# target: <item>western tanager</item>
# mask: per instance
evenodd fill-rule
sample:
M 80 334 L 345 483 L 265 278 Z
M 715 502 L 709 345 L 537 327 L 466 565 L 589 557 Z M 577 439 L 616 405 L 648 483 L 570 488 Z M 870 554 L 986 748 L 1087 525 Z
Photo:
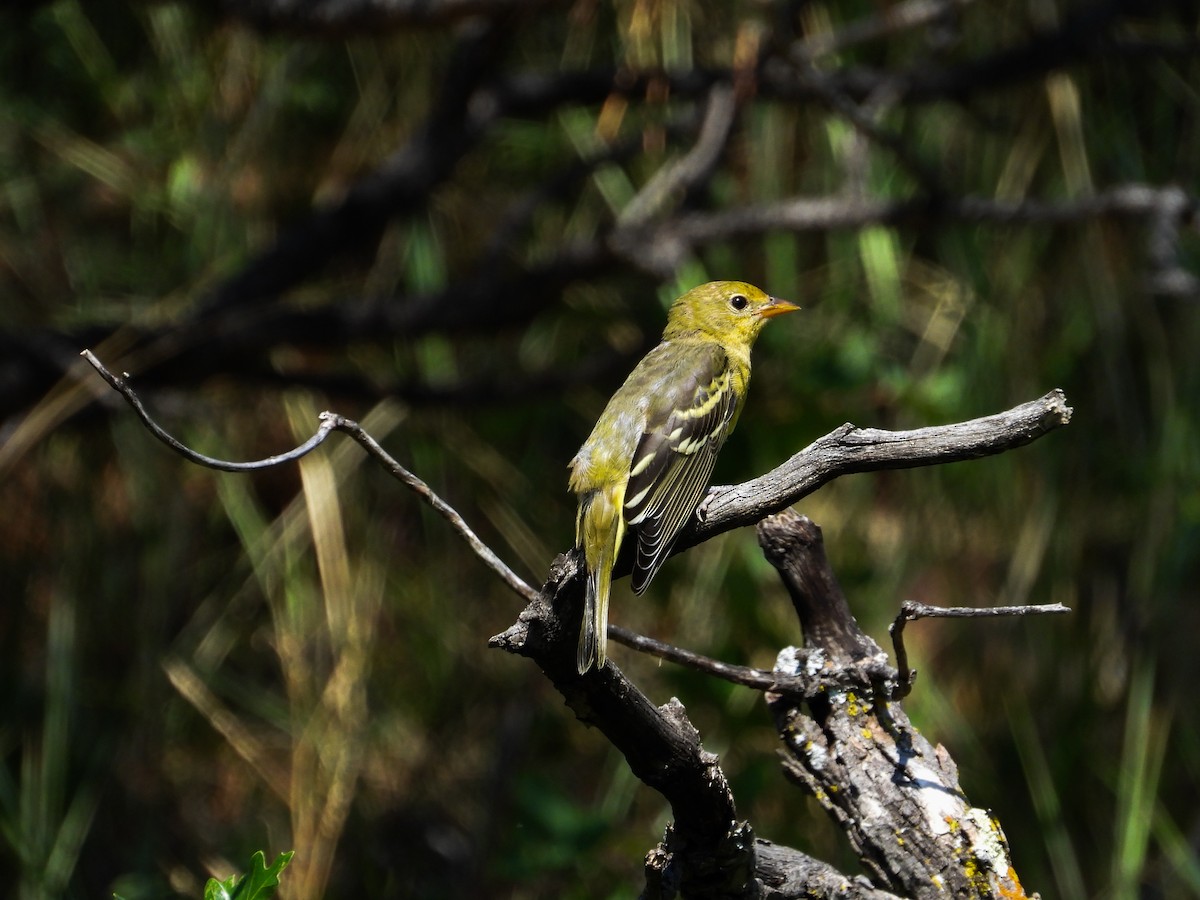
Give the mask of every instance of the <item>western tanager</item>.
M 774 298 L 748 283 L 720 280 L 693 288 L 672 303 L 662 341 L 641 360 L 610 400 L 586 442 L 571 462 L 570 489 L 579 496 L 575 544 L 583 549 L 587 571 L 586 597 L 577 661 L 580 674 L 605 664 L 608 605 L 613 567 L 626 530 L 634 533 L 637 543 L 631 578 L 634 593 L 642 593 L 667 557 L 676 536 L 695 511 L 709 483 L 718 452 L 733 429 L 744 402 L 751 372 L 750 350 L 767 319 L 799 308 L 794 304 Z

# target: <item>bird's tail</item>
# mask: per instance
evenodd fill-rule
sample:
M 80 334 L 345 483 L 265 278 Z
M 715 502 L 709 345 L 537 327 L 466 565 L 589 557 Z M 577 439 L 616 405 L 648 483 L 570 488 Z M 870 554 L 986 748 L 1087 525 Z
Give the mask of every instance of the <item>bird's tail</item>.
M 578 527 L 580 542 L 584 550 L 587 569 L 584 611 L 577 652 L 577 669 L 581 675 L 594 666 L 599 670 L 606 664 L 608 610 L 613 568 L 624 529 L 620 498 L 607 496 L 601 491 L 592 498 L 581 512 Z
M 585 606 L 577 653 L 577 667 L 580 674 L 586 673 L 593 665 L 598 669 L 602 668 L 606 661 L 606 654 L 608 603 L 611 581 L 611 566 L 606 568 L 602 567 L 589 571 L 586 587 Z

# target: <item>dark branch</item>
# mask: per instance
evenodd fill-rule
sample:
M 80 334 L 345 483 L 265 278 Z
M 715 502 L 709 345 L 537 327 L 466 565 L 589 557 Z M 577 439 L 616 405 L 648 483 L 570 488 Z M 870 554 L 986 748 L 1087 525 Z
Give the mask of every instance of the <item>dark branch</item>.
M 897 616 L 889 628 L 893 641 L 893 645 L 900 682 L 899 689 L 900 695 L 907 694 L 917 672 L 909 669 L 907 652 L 902 638 L 906 623 L 923 618 L 939 617 L 952 618 L 987 618 L 1050 614 L 1062 614 L 1071 612 L 1070 608 L 1058 603 L 1038 605 L 1025 605 L 990 607 L 938 607 L 911 600 L 905 600 Z
M 762 896 L 774 900 L 787 900 L 792 897 L 798 900 L 902 900 L 898 895 L 873 887 L 867 879 L 860 875 L 850 878 L 826 863 L 786 846 L 774 844 L 760 839 L 756 844 L 759 879 L 765 889 Z
M 261 460 L 249 462 L 233 462 L 206 456 L 189 448 L 173 437 L 153 419 L 127 381 L 114 375 L 87 349 L 81 354 L 109 384 L 121 394 L 153 435 L 173 450 L 194 463 L 225 472 L 247 472 L 298 460 L 320 445 L 335 430 L 348 435 L 358 443 L 395 478 L 401 482 L 444 518 L 480 559 L 517 595 L 531 603 L 539 596 L 538 592 L 519 577 L 479 538 L 457 511 L 439 496 L 422 480 L 409 471 L 385 451 L 357 422 L 327 411 L 320 414 L 320 424 L 315 434 L 307 441 L 290 451 Z
M 582 594 L 576 553 L 557 557 L 539 597 L 528 605 L 511 628 L 489 640 L 489 646 L 533 659 L 581 720 L 598 728 L 624 756 L 634 774 L 670 802 L 675 822 L 667 850 L 683 880 L 683 896 L 708 897 L 736 897 L 753 895 L 753 833 L 737 819 L 731 791 L 716 757 L 702 748 L 699 736 L 677 699 L 658 708 L 610 662 L 600 670 L 580 676 L 575 665 L 575 648 L 582 608 Z M 715 875 L 712 868 L 717 859 L 727 864 Z
M 1200 198 L 1179 188 L 1129 184 L 1075 200 L 1006 202 L 988 198 L 882 201 L 841 197 L 799 198 L 716 213 L 691 213 L 619 234 L 564 246 L 547 262 L 501 273 L 490 256 L 474 271 L 438 292 L 406 297 L 341 299 L 318 309 L 264 308 L 247 310 L 240 304 L 253 296 L 230 284 L 217 295 L 229 297 L 230 308 L 161 333 L 147 332 L 138 340 L 141 377 L 148 383 L 194 383 L 215 371 L 254 379 L 262 355 L 280 345 L 317 346 L 431 332 L 471 334 L 518 326 L 559 301 L 566 284 L 619 274 L 621 263 L 644 270 L 648 251 L 655 267 L 681 260 L 699 246 L 771 231 L 819 232 L 879 224 L 925 226 L 954 222 L 1064 226 L 1097 217 L 1112 216 L 1147 222 L 1148 286 L 1159 293 L 1190 296 L 1200 292 L 1200 278 L 1183 268 L 1177 257 L 1181 228 L 1195 223 L 1200 212 Z M 24 331 L 0 336 L 7 361 L 0 415 L 39 396 L 66 371 L 77 347 L 101 340 L 107 331 L 96 327 L 73 333 Z M 252 283 L 259 263 L 251 263 L 244 274 Z M 628 247 L 654 247 L 629 252 Z
M 339 202 L 315 211 L 304 221 L 283 232 L 282 236 L 215 291 L 202 308 L 202 317 L 233 308 L 241 310 L 273 298 L 319 272 L 325 264 L 341 253 L 374 247 L 389 220 L 422 206 L 432 190 L 452 173 L 457 162 L 480 137 L 483 124 L 468 112 L 470 100 L 491 70 L 512 33 L 504 21 L 474 23 L 463 28 L 459 42 L 441 81 L 442 89 L 427 118 L 412 140 L 374 172 L 354 185 Z
M 891 72 L 862 67 L 847 68 L 828 76 L 829 84 L 836 92 L 860 101 L 882 91 L 910 105 L 948 99 L 966 102 L 974 96 L 1038 78 L 1052 71 L 1069 67 L 1112 50 L 1114 25 L 1123 12 L 1138 13 L 1140 5 L 1130 0 L 1103 0 L 1084 4 L 1062 17 L 1058 26 L 1033 35 L 1026 40 L 984 56 L 951 64 L 921 63 L 902 71 Z M 810 95 L 807 79 L 797 79 L 781 65 L 768 68 L 764 80 L 779 96 L 797 98 Z M 797 48 L 802 58 L 806 49 L 803 44 Z
M 785 652 L 798 675 L 785 675 L 779 670 L 769 671 L 722 662 L 636 633 L 611 623 L 608 628 L 609 638 L 639 652 L 679 664 L 730 683 L 769 693 L 785 695 L 798 700 L 814 699 L 831 689 L 843 689 L 862 683 L 863 679 L 878 680 L 896 677 L 896 672 L 879 659 L 859 660 L 833 672 L 827 671 L 823 665 L 825 657 L 823 653 L 809 654 L 791 647 Z
M 959 423 L 898 432 L 845 425 L 808 446 L 775 469 L 758 478 L 733 486 L 712 487 L 698 517 L 684 530 L 676 544 L 677 552 L 737 527 L 751 524 L 792 504 L 842 475 L 887 469 L 904 469 L 979 458 L 1023 446 L 1070 421 L 1072 412 L 1062 391 L 1057 389 L 1043 397 L 997 414 Z
M 793 48 L 791 55 L 798 60 L 807 63 L 831 54 L 841 52 L 854 46 L 889 38 L 907 30 L 933 24 L 954 15 L 973 0 L 904 0 L 879 9 L 876 13 L 841 25 L 837 29 L 808 36 Z
M 866 677 L 853 687 L 829 691 L 802 704 L 794 699 L 775 694 L 768 697 L 786 753 L 785 773 L 812 794 L 849 838 L 875 885 L 909 897 L 1025 897 L 1012 866 L 1000 824 L 984 810 L 972 807 L 960 787 L 953 760 L 914 729 L 899 704 L 891 702 L 892 686 Z M 879 655 L 878 646 L 857 628 L 825 555 L 818 526 L 790 510 L 762 521 L 757 528 L 767 557 L 780 572 L 805 628 L 806 651 L 822 651 L 828 667 L 837 670 L 859 658 Z M 782 664 L 784 674 L 796 674 L 796 666 Z
M 704 750 L 697 732 L 677 699 L 657 707 L 609 661 L 603 669 L 579 676 L 575 663 L 575 649 L 582 608 L 582 581 L 576 552 L 556 557 L 540 597 L 524 609 L 512 627 L 488 641 L 490 646 L 533 659 L 581 720 L 598 728 L 625 757 L 634 774 L 670 802 L 674 821 L 662 843 L 647 858 L 647 897 L 656 896 L 655 886 L 671 886 L 684 897 L 861 897 L 873 900 L 895 900 L 889 895 L 843 877 L 830 867 L 792 849 L 755 840 L 749 825 L 737 819 L 733 796 L 716 756 Z M 794 684 L 801 680 L 780 674 L 774 681 Z
M 679 664 L 732 683 L 760 690 L 772 690 L 777 682 L 772 673 L 758 669 L 726 663 L 654 639 L 610 623 L 608 627 L 608 638 L 639 652 L 667 661 Z
M 488 645 L 533 659 L 583 721 L 596 725 L 625 756 L 633 773 L 671 802 L 676 824 L 648 861 L 648 889 L 676 862 L 683 878 L 699 878 L 692 890 L 713 882 L 712 859 L 734 859 L 721 867 L 720 896 L 736 896 L 749 886 L 740 878 L 750 861 L 744 855 L 749 828 L 735 819 L 732 795 L 715 757 L 701 750 L 699 737 L 676 701 L 657 710 L 612 663 L 581 677 L 575 668 L 575 649 L 582 606 L 582 576 L 578 551 L 558 556 L 540 595 L 507 631 L 492 638 Z M 791 748 L 813 747 L 818 740 L 833 754 L 852 739 L 862 746 L 862 725 L 847 717 L 845 701 L 835 717 L 827 706 L 833 696 L 868 698 L 885 708 L 896 689 L 897 678 L 878 647 L 858 629 L 821 550 L 819 530 L 795 528 L 796 515 L 774 517 L 760 526 L 767 555 L 784 575 L 812 649 L 807 653 L 784 653 L 769 686 L 762 673 L 723 664 L 612 628 L 615 639 L 768 692 Z M 939 851 L 931 864 L 904 869 L 911 848 L 896 840 L 895 823 L 856 798 L 873 796 L 860 774 L 837 770 L 836 782 L 827 782 L 828 759 L 812 759 L 809 771 L 799 750 L 787 770 L 812 791 L 850 834 L 882 886 L 929 884 L 931 876 L 952 885 L 967 884 L 963 859 L 982 867 L 980 846 L 1002 846 L 1000 829 L 980 811 L 971 809 L 959 791 L 953 765 L 912 733 L 898 710 L 887 715 L 866 745 L 879 748 L 882 756 L 872 761 L 871 777 L 886 784 L 900 777 L 899 790 L 918 824 L 947 810 L 964 819 L 957 836 L 973 843 L 947 842 L 945 833 L 904 838 Z M 693 544 L 783 507 L 841 474 L 969 459 L 1020 446 L 1069 421 L 1071 413 L 1060 390 L 1001 414 L 958 424 L 897 433 L 843 426 L 763 477 L 739 486 L 712 489 L 704 513 L 684 537 Z M 802 702 L 822 704 L 825 722 L 841 721 L 844 733 L 826 735 L 797 709 Z M 846 800 L 830 800 L 835 785 L 854 785 Z M 1008 884 L 1010 869 L 986 874 Z M 924 786 L 916 792 L 903 790 L 909 782 Z M 761 868 L 754 868 L 760 884 L 765 876 Z
M 793 603 L 803 634 L 806 649 L 821 651 L 825 659 L 836 668 L 852 665 L 862 659 L 882 657 L 882 652 L 875 642 L 861 632 L 826 557 L 820 528 L 806 518 L 787 510 L 777 516 L 764 519 L 757 525 L 758 539 L 766 559 L 777 569 Z
M 269 468 L 288 462 L 297 461 L 321 444 L 338 425 L 324 413 L 318 431 L 305 442 L 292 450 L 256 461 L 236 462 L 210 457 L 191 449 L 172 436 L 153 419 L 136 393 L 124 378 L 116 376 L 108 370 L 90 350 L 84 349 L 80 355 L 84 357 L 110 386 L 119 392 L 133 409 L 151 434 L 183 457 L 196 464 L 221 471 L 232 472 L 246 472 Z
M 492 16 L 517 12 L 558 4 L 562 0 L 222 0 L 222 6 L 228 14 L 244 19 L 265 30 L 296 30 L 338 36 L 348 33 L 375 32 L 381 27 L 426 26 L 441 25 L 477 15 Z
M 643 236 L 647 240 L 668 240 L 688 247 L 776 231 L 811 232 L 859 228 L 877 225 L 908 226 L 957 223 L 1009 225 L 1065 225 L 1088 219 L 1106 217 L 1149 219 L 1166 211 L 1178 221 L 1193 221 L 1200 209 L 1200 198 L 1173 187 L 1161 188 L 1137 183 L 1116 186 L 1094 194 L 1069 200 L 1049 201 L 1030 199 L 1011 201 L 979 196 L 890 199 L 872 199 L 840 196 L 796 197 L 769 204 L 750 205 L 721 212 L 684 215 Z

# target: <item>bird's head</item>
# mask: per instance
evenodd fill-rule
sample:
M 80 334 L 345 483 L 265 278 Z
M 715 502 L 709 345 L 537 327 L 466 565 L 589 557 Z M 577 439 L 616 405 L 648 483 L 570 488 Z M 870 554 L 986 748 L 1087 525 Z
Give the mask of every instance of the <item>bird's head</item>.
M 760 289 L 748 283 L 736 281 L 715 281 L 695 287 L 676 299 L 670 308 L 664 338 L 668 339 L 698 333 L 728 344 L 750 347 L 769 318 L 800 309 L 793 303 L 772 297 Z

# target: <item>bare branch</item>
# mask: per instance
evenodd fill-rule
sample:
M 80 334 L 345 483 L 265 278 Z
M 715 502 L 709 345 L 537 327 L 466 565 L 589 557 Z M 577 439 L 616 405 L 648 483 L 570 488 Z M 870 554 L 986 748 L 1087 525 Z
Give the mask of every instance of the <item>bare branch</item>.
M 894 651 L 900 680 L 900 696 L 907 694 L 916 675 L 916 670 L 909 670 L 907 654 L 903 639 L 904 628 L 907 623 L 922 618 L 942 617 L 947 618 L 990 618 L 1046 614 L 1059 614 L 1070 613 L 1071 609 L 1059 603 L 1036 605 L 1024 605 L 989 607 L 940 607 L 906 599 L 889 629 L 893 642 Z
M 425 26 L 439 25 L 473 16 L 505 14 L 550 5 L 561 0 L 539 0 L 535 3 L 525 0 L 221 0 L 226 12 L 249 21 L 262 28 L 332 31 L 341 34 L 349 32 L 376 32 L 380 27 Z
M 795 516 L 775 516 L 759 525 L 768 557 L 785 574 L 811 648 L 781 653 L 777 672 L 767 674 L 718 662 L 609 626 L 615 640 L 767 693 L 794 758 L 787 763 L 788 774 L 805 784 L 848 832 L 880 885 L 962 884 L 971 865 L 1000 886 L 1014 886 L 1000 827 L 962 797 L 952 761 L 911 730 L 900 709 L 887 706 L 897 694 L 898 677 L 874 642 L 860 632 L 821 554 L 799 552 L 820 542 L 792 527 Z M 579 676 L 574 661 L 583 590 L 581 554 L 575 551 L 557 557 L 541 593 L 506 631 L 490 639 L 489 646 L 532 658 L 581 719 L 597 726 L 625 756 L 634 774 L 671 801 L 676 824 L 647 862 L 648 886 L 674 857 L 684 877 L 708 877 L 712 860 L 745 845 L 751 831 L 735 819 L 732 797 L 716 759 L 700 750 L 698 736 L 677 702 L 656 710 L 611 661 L 603 669 Z M 686 547 L 780 509 L 839 475 L 885 468 L 901 468 L 980 457 L 1023 445 L 1071 420 L 1063 393 L 1056 391 L 1000 414 L 956 424 L 895 433 L 846 425 L 811 445 L 773 472 L 741 485 L 714 488 L 684 538 Z M 934 832 L 926 836 L 919 826 L 905 826 L 902 842 L 886 812 L 894 800 L 910 822 L 937 822 Z M 734 885 L 749 861 L 743 852 L 719 870 Z M 848 747 L 861 757 L 861 770 L 826 772 L 834 753 L 854 767 Z M 863 697 L 877 710 L 866 741 L 861 719 Z M 836 621 L 827 620 L 813 597 L 843 609 Z M 802 703 L 821 704 L 821 722 L 800 713 Z M 937 860 L 926 866 L 906 862 L 912 842 L 920 842 L 916 859 Z M 887 788 L 882 805 L 854 799 L 878 793 L 880 784 Z M 836 785 L 854 785 L 846 798 L 832 798 Z M 765 884 L 765 870 L 755 862 L 756 877 Z M 955 830 L 946 825 L 941 813 L 954 816 Z M 862 780 L 868 765 L 876 786 Z
M 508 587 L 527 602 L 532 602 L 540 596 L 538 591 L 518 576 L 477 536 L 457 511 L 442 499 L 421 479 L 409 471 L 391 456 L 356 422 L 333 413 L 323 412 L 321 416 L 322 421 L 332 421 L 334 428 L 347 434 L 357 442 L 391 474 L 408 487 L 444 518 L 482 561 L 497 574 Z
M 228 472 L 245 472 L 274 467 L 286 462 L 297 461 L 321 444 L 337 426 L 323 418 L 317 432 L 303 444 L 287 452 L 256 461 L 236 462 L 210 457 L 191 449 L 172 436 L 153 419 L 136 393 L 126 380 L 128 372 L 123 379 L 110 372 L 89 349 L 85 349 L 80 354 L 90 363 L 107 383 L 120 393 L 134 410 L 152 435 L 188 460 L 202 466 Z
M 608 638 L 640 652 L 670 662 L 674 662 L 732 683 L 761 690 L 771 690 L 776 680 L 768 671 L 726 663 L 637 633 L 618 625 L 608 624 Z
M 772 231 L 813 232 L 881 225 L 909 225 L 933 222 L 1064 225 L 1091 218 L 1111 216 L 1146 220 L 1165 212 L 1180 221 L 1194 220 L 1200 207 L 1200 197 L 1182 192 L 1177 188 L 1161 188 L 1134 183 L 1116 186 L 1089 196 L 1057 201 L 1030 199 L 1012 201 L 979 196 L 885 199 L 865 199 L 837 195 L 821 197 L 795 197 L 773 203 L 746 206 L 721 212 L 687 214 L 660 226 L 651 234 L 643 235 L 642 241 L 674 241 L 688 247 Z
M 780 511 L 841 475 L 886 469 L 911 468 L 979 458 L 1023 446 L 1070 421 L 1072 412 L 1061 389 L 1056 389 L 1037 400 L 1028 402 L 1001 413 L 953 424 L 895 432 L 846 424 L 810 445 L 770 472 L 739 485 L 713 486 L 699 512 L 677 541 L 676 551 L 692 546 L 737 527 L 753 524 L 765 516 Z
M 1026 897 L 1014 870 L 1000 823 L 983 809 L 973 807 L 959 785 L 955 764 L 943 748 L 933 746 L 912 726 L 900 704 L 891 702 L 893 690 L 870 677 L 847 689 L 832 690 L 807 702 L 807 711 L 794 699 L 776 695 L 768 698 L 785 749 L 785 773 L 812 794 L 850 840 L 875 885 L 909 897 Z M 806 649 L 823 648 L 835 670 L 879 650 L 857 626 L 826 558 L 819 528 L 806 517 L 788 511 L 762 520 L 757 529 L 766 557 L 778 569 L 804 624 Z M 783 674 L 795 674 L 797 668 L 781 656 Z M 826 614 L 836 618 L 832 624 L 821 621 Z
M 688 848 L 680 866 L 686 880 L 694 867 L 721 858 L 731 836 L 739 831 L 732 794 L 716 757 L 702 749 L 699 735 L 677 699 L 657 708 L 611 661 L 601 669 L 580 676 L 575 665 L 575 647 L 582 609 L 582 583 L 577 552 L 557 557 L 539 598 L 524 609 L 512 627 L 490 639 L 489 646 L 533 659 L 580 719 L 599 728 L 626 759 L 635 776 L 667 798 L 674 812 L 676 834 Z M 753 860 L 753 844 L 742 849 Z
M 716 756 L 704 750 L 699 735 L 678 699 L 657 707 L 610 660 L 604 668 L 580 675 L 575 666 L 575 649 L 582 608 L 582 584 L 578 552 L 557 556 L 539 598 L 524 609 L 512 627 L 490 639 L 489 646 L 532 659 L 581 720 L 598 728 L 625 757 L 633 774 L 671 803 L 674 821 L 662 843 L 648 857 L 646 896 L 662 896 L 651 891 L 669 868 L 674 872 L 675 895 L 700 898 L 768 896 L 785 897 L 826 896 L 883 897 L 863 887 L 861 893 L 812 893 L 815 885 L 827 885 L 836 880 L 832 870 L 794 850 L 756 841 L 748 824 L 737 819 L 733 795 Z M 775 888 L 775 894 L 755 889 L 755 884 Z
M 304 443 L 290 451 L 261 460 L 249 462 L 234 462 L 210 457 L 192 450 L 165 431 L 150 415 L 137 395 L 125 379 L 115 376 L 88 349 L 80 353 L 113 388 L 123 396 L 153 435 L 188 460 L 203 466 L 227 472 L 244 472 L 262 469 L 298 460 L 323 442 L 333 430 L 343 432 L 356 441 L 394 477 L 405 485 L 446 520 L 477 556 L 512 590 L 527 602 L 537 599 L 540 593 L 518 576 L 475 533 L 456 510 L 439 496 L 422 480 L 409 471 L 382 448 L 357 422 L 328 411 L 320 413 L 320 424 L 316 433 Z
M 1072 610 L 1060 603 L 1033 605 L 1015 605 L 991 607 L 942 607 L 925 604 L 918 601 L 908 600 L 902 604 L 901 610 L 890 629 L 903 630 L 904 623 L 924 618 L 981 618 L 1012 617 L 1029 615 L 1070 613 Z
M 781 651 L 794 675 L 783 674 L 780 668 L 770 671 L 727 663 L 634 632 L 621 626 L 610 624 L 607 629 L 609 638 L 639 652 L 682 665 L 727 682 L 772 694 L 785 695 L 796 700 L 805 700 L 817 697 L 832 689 L 844 689 L 862 683 L 864 679 L 876 681 L 895 680 L 897 673 L 884 663 L 870 658 L 855 661 L 831 670 L 825 669 L 826 654 L 819 649 L 811 652 L 790 647 Z
M 872 887 L 869 881 L 861 874 L 851 878 L 825 863 L 789 847 L 758 839 L 756 843 L 757 873 L 764 888 L 763 897 L 773 900 L 787 900 L 792 897 L 798 900 L 902 900 L 898 895 Z

